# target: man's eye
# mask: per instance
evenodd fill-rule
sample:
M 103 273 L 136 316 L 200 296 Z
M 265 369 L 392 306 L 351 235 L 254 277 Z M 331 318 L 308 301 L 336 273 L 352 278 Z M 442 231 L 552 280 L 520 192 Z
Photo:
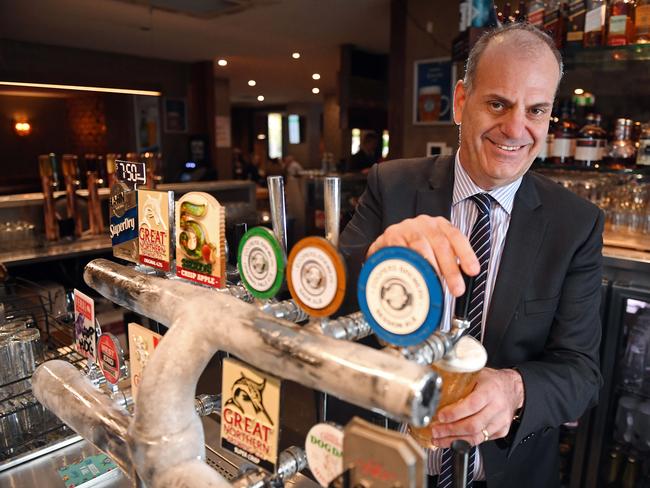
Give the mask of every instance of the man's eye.
M 489 102 L 490 108 L 495 111 L 502 111 L 504 108 L 504 104 L 500 102 L 494 101 L 493 102 Z
M 546 112 L 546 110 L 542 108 L 532 108 L 531 110 L 531 114 L 535 116 L 541 116 L 545 114 Z

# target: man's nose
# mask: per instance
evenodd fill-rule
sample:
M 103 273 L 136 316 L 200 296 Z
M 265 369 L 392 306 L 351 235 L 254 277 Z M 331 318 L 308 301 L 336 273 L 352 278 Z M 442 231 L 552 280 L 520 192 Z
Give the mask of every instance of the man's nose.
M 524 111 L 513 108 L 508 113 L 504 119 L 502 119 L 501 130 L 504 135 L 509 141 L 514 142 L 521 141 L 525 131 L 526 118 Z

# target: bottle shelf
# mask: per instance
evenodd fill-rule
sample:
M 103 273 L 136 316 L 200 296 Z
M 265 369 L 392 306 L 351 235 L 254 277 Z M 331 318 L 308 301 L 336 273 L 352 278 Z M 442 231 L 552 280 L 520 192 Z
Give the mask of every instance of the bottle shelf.
M 622 46 L 604 46 L 589 48 L 567 46 L 563 50 L 563 59 L 567 68 L 587 67 L 613 71 L 618 70 L 624 70 L 628 69 L 630 63 L 650 61 L 650 43 L 646 44 L 633 44 Z

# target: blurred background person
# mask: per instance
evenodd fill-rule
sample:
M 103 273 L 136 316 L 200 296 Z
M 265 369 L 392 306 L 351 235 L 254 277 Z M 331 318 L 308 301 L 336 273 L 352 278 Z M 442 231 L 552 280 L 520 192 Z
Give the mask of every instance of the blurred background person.
M 348 168 L 348 172 L 367 172 L 373 164 L 379 161 L 378 154 L 379 136 L 374 132 L 368 132 L 363 135 L 359 151 L 352 156 Z

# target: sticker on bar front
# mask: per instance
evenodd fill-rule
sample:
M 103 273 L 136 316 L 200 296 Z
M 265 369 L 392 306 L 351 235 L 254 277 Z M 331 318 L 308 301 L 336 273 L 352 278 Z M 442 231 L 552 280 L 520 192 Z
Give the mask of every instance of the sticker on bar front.
M 191 192 L 182 196 L 176 203 L 176 274 L 180 277 L 198 283 L 223 289 L 226 285 L 225 228 L 225 208 L 211 195 L 201 192 Z
M 124 353 L 117 337 L 110 333 L 104 333 L 100 335 L 97 345 L 98 351 L 98 360 L 99 366 L 104 375 L 105 379 L 110 383 L 115 385 L 122 379 L 124 364 Z
M 387 247 L 378 251 L 367 259 L 360 273 L 357 292 L 360 309 L 373 330 L 380 339 L 402 347 L 416 345 L 429 337 L 438 327 L 441 319 L 444 302 L 441 284 L 432 266 L 419 254 L 413 250 L 401 247 Z
M 113 251 L 113 255 L 118 258 L 137 263 L 138 261 L 138 222 L 137 192 L 122 181 L 118 181 L 112 186 L 110 194 L 110 221 L 109 228 Z
M 173 231 L 173 209 L 174 195 L 172 191 L 138 190 L 138 194 L 139 252 L 139 263 L 164 271 L 169 271 L 171 267 L 171 238 Z
M 264 227 L 255 227 L 246 232 L 240 242 L 238 256 L 238 267 L 244 285 L 253 296 L 259 299 L 268 299 L 274 297 L 282 287 L 285 271 L 285 258 L 283 250 L 272 231 Z
M 95 317 L 94 300 L 76 289 L 74 289 L 74 320 L 75 348 L 80 354 L 92 362 L 96 362 L 97 354 L 97 341 L 98 331 L 96 325 Z
M 137 401 L 137 394 L 144 369 L 162 338 L 161 335 L 142 326 L 136 323 L 128 323 L 129 364 L 133 402 Z
M 343 448 L 344 434 L 342 429 L 334 425 L 324 423 L 320 423 L 313 426 L 307 434 L 306 438 L 305 451 L 309 468 L 312 473 L 321 486 L 329 486 L 331 482 L 343 472 Z
M 222 395 L 221 444 L 223 448 L 240 456 L 248 461 L 260 466 L 270 472 L 274 472 L 278 456 L 278 449 L 280 410 L 280 380 L 255 369 L 237 360 L 226 358 L 222 364 Z
M 289 256 L 287 278 L 290 293 L 298 305 L 309 314 L 316 317 L 326 317 L 336 312 L 342 303 L 345 295 L 346 283 L 346 276 L 344 260 L 334 246 L 325 239 L 320 237 L 306 237 L 295 244 Z

